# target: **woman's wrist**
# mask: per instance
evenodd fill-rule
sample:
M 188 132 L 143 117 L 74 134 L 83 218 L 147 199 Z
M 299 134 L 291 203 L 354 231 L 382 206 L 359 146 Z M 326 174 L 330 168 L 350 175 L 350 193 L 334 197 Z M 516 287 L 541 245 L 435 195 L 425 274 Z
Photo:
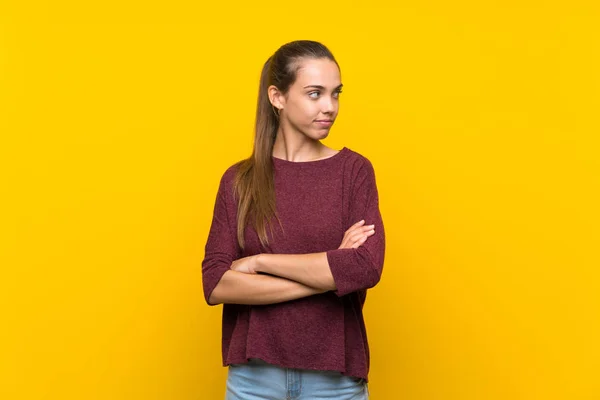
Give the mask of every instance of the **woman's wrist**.
M 254 270 L 256 273 L 261 272 L 268 272 L 266 271 L 265 270 L 265 259 L 268 258 L 269 254 L 267 253 L 256 254 L 255 259 L 254 266 Z

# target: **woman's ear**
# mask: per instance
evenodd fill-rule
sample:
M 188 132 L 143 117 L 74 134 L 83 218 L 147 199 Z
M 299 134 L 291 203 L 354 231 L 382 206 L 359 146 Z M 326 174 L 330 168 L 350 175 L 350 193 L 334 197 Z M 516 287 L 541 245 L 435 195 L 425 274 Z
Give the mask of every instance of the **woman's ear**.
M 284 99 L 282 94 L 276 86 L 272 85 L 268 87 L 268 96 L 271 103 L 275 108 L 280 110 L 283 109 L 284 103 Z

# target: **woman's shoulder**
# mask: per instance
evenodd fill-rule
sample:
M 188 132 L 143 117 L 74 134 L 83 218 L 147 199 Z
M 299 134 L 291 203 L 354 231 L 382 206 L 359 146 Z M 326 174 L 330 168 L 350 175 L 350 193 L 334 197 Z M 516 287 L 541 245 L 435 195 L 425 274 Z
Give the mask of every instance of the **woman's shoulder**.
M 347 155 L 345 159 L 345 168 L 346 172 L 353 175 L 359 173 L 362 171 L 373 171 L 373 164 L 368 156 L 363 153 L 356 150 L 345 147 L 347 151 Z
M 235 180 L 241 161 L 231 164 L 224 169 L 220 171 L 219 175 L 216 175 L 219 172 L 213 171 L 218 178 L 218 189 L 219 193 L 232 192 L 234 187 Z
M 229 183 L 233 182 L 234 179 L 237 174 L 237 173 L 242 165 L 246 160 L 240 160 L 226 167 L 221 173 L 221 181 L 227 182 Z
M 364 154 L 354 149 L 348 148 L 350 147 L 345 147 L 345 150 L 346 148 L 348 154 L 347 158 L 353 161 L 360 162 L 370 162 L 368 157 Z

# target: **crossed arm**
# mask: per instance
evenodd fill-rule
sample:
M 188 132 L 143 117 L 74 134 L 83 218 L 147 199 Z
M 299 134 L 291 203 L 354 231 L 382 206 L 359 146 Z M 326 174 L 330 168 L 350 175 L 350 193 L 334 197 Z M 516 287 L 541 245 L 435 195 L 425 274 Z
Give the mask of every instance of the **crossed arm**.
M 242 304 L 272 304 L 296 299 L 326 292 L 330 289 L 318 284 L 319 288 L 302 283 L 293 279 L 277 276 L 272 270 L 271 275 L 258 274 L 258 272 L 268 273 L 269 268 L 263 269 L 262 265 L 252 272 L 244 272 L 234 269 L 237 261 L 244 263 L 253 263 L 258 264 L 259 259 L 265 260 L 269 256 L 275 256 L 270 261 L 285 261 L 285 266 L 292 266 L 296 275 L 300 275 L 303 270 L 310 270 L 306 277 L 313 281 L 316 275 L 335 288 L 330 270 L 327 274 L 328 267 L 326 257 L 319 255 L 324 253 L 315 253 L 300 255 L 262 254 L 238 260 L 232 264 L 232 269 L 225 272 L 209 298 L 209 304 L 229 303 Z M 315 259 L 320 259 L 317 264 L 308 264 Z M 312 270 L 322 272 L 314 274 Z M 301 281 L 303 276 L 298 276 Z
M 293 255 L 285 254 L 261 254 L 240 259 L 233 262 L 231 270 L 226 271 L 209 298 L 209 304 L 229 303 L 244 304 L 269 304 L 292 300 L 337 289 L 334 280 L 325 252 Z M 269 275 L 258 274 L 260 271 Z

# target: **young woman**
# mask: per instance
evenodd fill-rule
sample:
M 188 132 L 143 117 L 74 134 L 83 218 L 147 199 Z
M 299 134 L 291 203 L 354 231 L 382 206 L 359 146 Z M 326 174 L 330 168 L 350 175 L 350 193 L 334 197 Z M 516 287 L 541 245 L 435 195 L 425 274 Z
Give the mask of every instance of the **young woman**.
M 221 177 L 202 267 L 205 299 L 209 305 L 223 304 L 222 339 L 223 366 L 229 366 L 226 393 L 227 400 L 280 399 L 368 399 L 369 350 L 362 311 L 367 289 L 379 283 L 384 261 L 385 239 L 373 166 L 367 158 L 346 147 L 337 151 L 322 144 L 337 116 L 341 90 L 340 69 L 331 52 L 321 43 L 303 40 L 284 44 L 264 64 L 260 81 L 253 153 L 250 157 L 229 167 Z

